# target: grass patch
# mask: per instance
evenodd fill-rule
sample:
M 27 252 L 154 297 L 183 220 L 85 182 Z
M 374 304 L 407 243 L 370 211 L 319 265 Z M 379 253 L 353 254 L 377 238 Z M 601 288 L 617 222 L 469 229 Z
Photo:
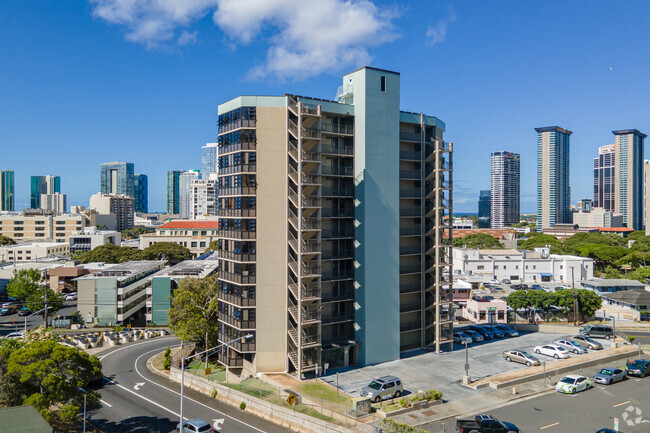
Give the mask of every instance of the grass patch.
M 348 395 L 341 391 L 337 393 L 336 389 L 325 384 L 314 382 L 310 383 L 306 383 L 299 386 L 298 392 L 309 396 L 314 397 L 348 407 L 351 407 L 351 399 Z
M 383 412 L 387 413 L 395 411 L 403 408 L 399 403 L 399 399 L 394 399 L 387 402 L 384 402 L 371 405 L 377 409 L 381 409 Z

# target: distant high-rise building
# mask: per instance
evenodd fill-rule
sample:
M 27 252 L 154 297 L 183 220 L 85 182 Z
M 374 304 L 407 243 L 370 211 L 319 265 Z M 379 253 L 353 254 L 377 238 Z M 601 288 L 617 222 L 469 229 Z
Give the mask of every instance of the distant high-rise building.
M 107 194 L 123 194 L 131 197 L 135 197 L 134 182 L 134 164 L 126 162 L 109 162 L 101 164 L 100 187 L 100 192 Z
M 66 213 L 67 204 L 66 203 L 67 199 L 66 195 L 58 192 L 54 193 L 42 194 L 39 201 L 40 203 L 40 209 L 46 210 L 51 212 L 55 215 L 60 215 Z
M 210 179 L 210 173 L 218 173 L 217 162 L 217 149 L 218 143 L 214 142 L 215 143 L 206 143 L 206 145 L 202 147 L 201 170 L 201 179 Z
M 189 171 L 182 172 L 179 177 L 179 212 L 180 218 L 190 218 L 191 200 L 191 186 L 192 180 L 199 179 L 200 177 L 200 170 L 187 170 Z
M 134 174 L 134 186 L 135 212 L 148 213 L 148 179 L 147 175 L 141 174 Z
M 500 229 L 518 223 L 520 219 L 520 155 L 515 153 L 504 151 L 500 151 L 491 153 L 491 228 Z
M 89 208 L 97 210 L 97 219 L 98 225 L 105 220 L 103 217 L 110 216 L 111 224 L 107 224 L 107 229 L 121 231 L 132 228 L 134 220 L 134 198 L 121 194 L 110 194 L 98 193 L 91 196 Z
M 570 136 L 573 132 L 557 126 L 535 128 L 537 135 L 537 229 L 540 233 L 544 228 L 551 228 L 557 223 L 572 223 L 572 218 L 570 207 L 570 175 L 569 171 L 570 165 L 569 161 L 570 153 Z
M 597 158 L 594 158 L 594 207 L 598 208 L 602 208 L 608 211 L 614 211 L 615 207 L 615 178 L 616 166 L 615 162 L 616 158 L 615 152 L 616 144 L 611 144 L 599 147 L 599 153 Z
M 180 175 L 184 172 L 180 171 L 173 170 L 167 172 L 167 214 L 180 214 Z
M 635 129 L 612 131 L 615 136 L 615 162 L 616 166 L 615 175 L 615 213 L 623 215 L 623 221 L 626 226 L 635 230 L 643 229 L 644 171 L 644 139 L 648 136 Z
M 14 179 L 14 171 L 8 170 L 0 170 L 0 211 L 13 211 L 15 206 L 14 199 L 15 190 Z
M 37 209 L 41 208 L 41 195 L 46 194 L 53 194 L 61 192 L 60 185 L 60 176 L 47 175 L 45 176 L 31 176 L 31 180 L 30 184 L 31 188 L 30 199 L 30 209 Z
M 650 235 L 650 220 L 649 222 L 650 214 L 650 160 L 644 160 L 644 213 L 644 217 L 646 236 Z
M 217 188 L 218 179 L 216 173 L 212 173 L 208 179 L 192 179 L 190 187 L 190 213 L 189 218 L 193 220 L 203 217 L 217 216 L 218 201 Z
M 491 228 L 491 190 L 481 190 L 480 192 L 478 206 L 478 228 Z

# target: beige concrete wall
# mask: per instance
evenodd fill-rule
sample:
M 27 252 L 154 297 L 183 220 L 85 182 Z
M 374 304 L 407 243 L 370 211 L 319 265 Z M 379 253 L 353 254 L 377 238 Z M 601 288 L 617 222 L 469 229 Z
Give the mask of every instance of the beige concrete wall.
M 81 280 L 77 282 L 78 299 L 77 303 L 81 318 L 84 322 L 89 315 L 93 316 L 93 321 L 95 318 L 94 308 L 95 302 L 95 280 L 90 279 L 86 280 Z
M 256 297 L 256 352 L 255 367 L 257 372 L 274 372 L 286 370 L 287 324 L 287 192 L 287 113 L 284 107 L 258 107 L 257 112 L 257 242 Z

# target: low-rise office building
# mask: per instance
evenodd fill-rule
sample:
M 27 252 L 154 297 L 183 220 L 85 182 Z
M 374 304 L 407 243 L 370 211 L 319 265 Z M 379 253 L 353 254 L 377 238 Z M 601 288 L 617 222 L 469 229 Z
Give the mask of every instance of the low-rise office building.
M 145 234 L 140 237 L 140 249 L 144 249 L 158 242 L 172 242 L 188 248 L 194 257 L 201 255 L 208 247 L 211 242 L 217 240 L 219 228 L 218 220 L 199 220 L 195 221 L 179 220 L 175 220 L 164 224 L 156 228 L 156 234 Z
M 494 279 L 501 281 L 505 279 L 510 280 L 514 283 L 522 282 L 543 283 L 570 283 L 593 278 L 593 259 L 576 256 L 550 254 L 550 248 L 537 248 L 533 251 L 506 249 L 480 250 L 476 249 L 454 248 L 453 253 L 453 259 L 454 279 L 464 280 L 470 282 L 487 282 Z
M 608 211 L 602 208 L 589 208 L 586 210 L 580 209 L 576 212 L 573 213 L 573 225 L 577 225 L 581 228 L 600 228 L 623 227 L 623 215 Z
M 164 268 L 165 261 L 131 261 L 116 265 L 104 270 L 80 277 L 76 279 L 78 294 L 78 309 L 83 320 L 90 325 L 109 326 L 133 323 L 140 326 L 144 326 L 146 322 L 146 308 L 147 288 L 152 284 L 152 275 Z
M 218 267 L 218 260 L 188 260 L 171 267 L 164 269 L 153 276 L 151 286 L 146 289 L 147 293 L 146 308 L 146 319 L 148 324 L 161 325 L 168 325 L 169 321 L 168 312 L 171 305 L 171 297 L 181 280 L 187 278 L 204 278 L 214 273 Z
M 470 299 L 462 310 L 462 317 L 477 324 L 490 323 L 507 323 L 507 304 L 504 300 L 481 301 Z
M 121 242 L 121 233 L 117 231 L 107 230 L 98 230 L 94 227 L 89 227 L 84 230 L 83 233 L 71 235 L 69 237 L 70 252 L 88 252 L 102 245 L 111 244 L 120 246 Z
M 69 247 L 67 244 L 56 242 L 36 242 L 31 243 L 3 246 L 0 247 L 0 262 L 27 262 L 44 258 L 69 255 Z
M 620 279 L 589 278 L 580 282 L 580 288 L 592 290 L 601 296 L 603 296 L 608 293 L 612 293 L 637 289 L 644 290 L 646 285 L 636 280 Z
M 96 210 L 97 214 L 97 224 L 106 226 L 109 230 L 121 231 L 133 227 L 135 206 L 134 202 L 134 198 L 123 194 L 112 194 L 98 193 L 91 196 L 90 201 L 90 208 Z
M 42 241 L 68 242 L 70 235 L 82 232 L 84 228 L 95 224 L 94 214 L 88 213 L 53 215 L 52 212 L 42 210 L 26 210 L 22 213 L 10 213 L 0 215 L 0 235 L 12 238 L 17 242 L 28 241 Z

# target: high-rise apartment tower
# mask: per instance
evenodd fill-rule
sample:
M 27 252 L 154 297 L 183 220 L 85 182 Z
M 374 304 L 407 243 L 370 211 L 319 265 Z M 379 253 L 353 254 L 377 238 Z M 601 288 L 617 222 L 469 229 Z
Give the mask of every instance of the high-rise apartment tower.
M 47 175 L 45 176 L 31 176 L 30 183 L 30 209 L 37 209 L 41 208 L 41 194 L 53 194 L 61 192 L 60 181 L 60 176 Z
M 644 139 L 648 136 L 635 129 L 612 131 L 615 136 L 615 163 L 616 167 L 615 174 L 615 205 L 614 212 L 623 215 L 623 221 L 626 226 L 635 230 L 642 230 L 644 225 L 643 216 L 644 194 Z
M 450 258 L 451 232 L 452 145 L 443 141 L 444 123 L 435 117 L 400 111 L 400 75 L 394 72 L 365 67 L 344 76 L 335 101 L 297 96 L 242 96 L 219 105 L 219 291 L 219 338 L 223 343 L 250 333 L 254 338 L 231 345 L 219 353 L 219 361 L 235 372 L 289 371 L 301 377 L 328 364 L 330 369 L 352 364 L 369 364 L 399 359 L 401 351 L 423 348 L 438 350 L 452 342 L 453 305 L 448 275 L 453 275 Z
M 500 151 L 491 153 L 491 228 L 500 229 L 518 223 L 520 219 L 520 155 L 515 153 L 504 151 Z
M 570 143 L 570 136 L 573 132 L 557 126 L 535 128 L 537 135 L 537 229 L 540 233 L 544 228 L 551 228 L 557 223 L 572 223 L 572 218 L 570 208 L 570 175 L 569 171 Z
M 167 214 L 179 214 L 180 210 L 180 176 L 183 171 L 177 171 L 173 170 L 167 172 Z
M 148 213 L 148 179 L 147 175 L 141 174 L 134 174 L 134 208 L 135 212 Z
M 14 199 L 15 201 L 14 193 L 15 195 L 14 171 L 10 170 L 0 170 L 0 211 L 13 211 L 15 204 Z
M 594 207 L 598 208 L 602 208 L 608 211 L 615 211 L 615 199 L 616 183 L 615 179 L 616 165 L 615 163 L 616 159 L 616 143 L 599 147 L 598 157 L 594 159 Z
M 107 162 L 100 165 L 100 192 L 106 194 L 122 194 L 131 197 L 135 197 L 134 182 L 134 164 L 126 162 Z
M 491 228 L 491 190 L 481 190 L 479 195 L 478 208 L 478 228 Z

